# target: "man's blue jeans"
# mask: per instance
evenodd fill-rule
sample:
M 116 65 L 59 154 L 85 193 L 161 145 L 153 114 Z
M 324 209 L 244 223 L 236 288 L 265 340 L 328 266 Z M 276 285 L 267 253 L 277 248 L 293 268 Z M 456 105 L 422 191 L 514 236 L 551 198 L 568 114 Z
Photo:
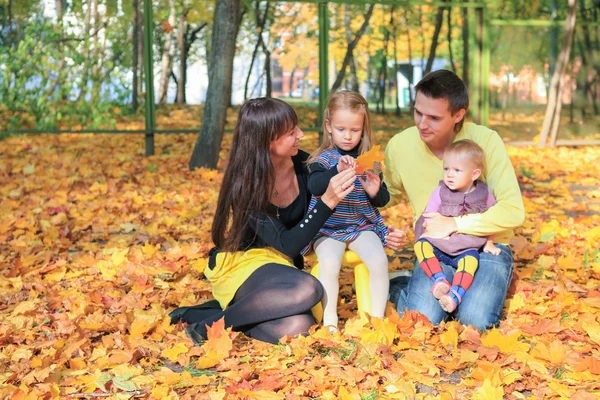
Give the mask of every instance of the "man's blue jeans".
M 473 282 L 463 298 L 455 313 L 449 314 L 442 309 L 438 301 L 431 293 L 432 282 L 417 262 L 415 265 L 412 277 L 407 281 L 406 277 L 393 278 L 390 283 L 390 301 L 396 304 L 397 311 L 402 315 L 405 309 L 421 312 L 435 325 L 451 318 L 455 319 L 466 325 L 471 325 L 479 329 L 486 329 L 497 325 L 500 318 L 509 285 L 512 278 L 514 265 L 512 251 L 505 245 L 496 244 L 501 250 L 501 254 L 497 256 L 489 253 L 480 253 L 480 263 Z M 450 283 L 457 269 L 441 263 L 442 268 Z

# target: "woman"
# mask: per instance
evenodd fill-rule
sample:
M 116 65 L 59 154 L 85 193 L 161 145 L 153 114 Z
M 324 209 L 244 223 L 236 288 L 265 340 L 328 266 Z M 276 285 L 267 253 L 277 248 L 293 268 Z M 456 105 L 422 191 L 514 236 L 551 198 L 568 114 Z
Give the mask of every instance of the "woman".
M 307 214 L 311 196 L 307 189 L 308 172 L 304 164 L 309 155 L 298 149 L 299 140 L 305 135 L 297 126 L 297 115 L 287 103 L 276 99 L 259 98 L 247 101 L 240 109 L 228 162 L 224 175 L 212 228 L 212 237 L 215 247 L 211 251 L 205 274 L 212 284 L 213 294 L 222 309 L 199 307 L 181 307 L 170 314 L 173 322 L 180 320 L 191 324 L 185 330 L 197 344 L 206 338 L 206 327 L 223 317 L 226 326 L 262 341 L 276 343 L 285 335 L 293 336 L 307 332 L 315 322 L 310 309 L 323 298 L 323 288 L 317 279 L 302 271 L 303 259 L 300 252 L 314 237 L 340 201 L 354 189 L 355 173 L 353 169 L 346 170 L 332 178 L 327 190 L 315 207 Z M 391 245 L 398 247 L 402 240 L 397 230 L 391 228 Z

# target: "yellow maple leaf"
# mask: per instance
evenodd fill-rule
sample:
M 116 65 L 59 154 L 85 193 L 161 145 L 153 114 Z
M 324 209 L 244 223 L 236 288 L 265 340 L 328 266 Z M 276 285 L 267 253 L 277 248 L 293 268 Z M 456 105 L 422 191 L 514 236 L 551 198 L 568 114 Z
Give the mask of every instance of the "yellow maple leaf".
M 122 265 L 125 261 L 126 260 L 126 256 L 129 250 L 129 248 L 125 248 L 123 249 L 114 249 L 114 250 L 111 256 L 111 260 L 114 266 L 118 267 Z
M 585 331 L 593 342 L 600 345 L 600 325 L 596 324 L 583 323 L 582 326 Z
M 158 399 L 164 399 L 168 398 L 168 393 L 169 395 L 170 388 L 168 384 L 164 384 L 162 385 L 158 385 L 154 386 L 150 394 L 151 398 Z
M 38 303 L 40 303 L 36 300 L 29 300 L 21 302 L 15 307 L 15 308 L 12 313 L 14 316 L 22 314 L 26 314 L 35 310 L 38 308 Z
M 520 293 L 516 293 L 512 298 L 508 300 L 509 306 L 509 312 L 513 312 L 516 311 L 521 308 L 525 305 L 525 296 Z
M 487 334 L 482 335 L 481 342 L 484 346 L 489 347 L 497 347 L 500 351 L 504 353 L 513 354 L 519 351 L 524 352 L 529 351 L 529 345 L 526 343 L 519 342 L 520 333 L 518 331 L 512 335 L 507 337 L 502 334 L 495 328 L 485 333 Z
M 167 349 L 165 349 L 161 352 L 161 356 L 166 358 L 173 362 L 177 361 L 178 358 L 180 354 L 187 352 L 190 349 L 182 343 L 178 343 L 180 344 L 177 344 L 171 348 Z
M 456 349 L 458 345 L 458 333 L 457 329 L 458 321 L 453 321 L 446 324 L 447 329 L 444 333 L 440 334 L 440 340 L 446 347 L 451 346 Z
M 481 387 L 477 390 L 476 394 L 478 399 L 487 400 L 502 400 L 504 396 L 504 391 L 501 387 L 493 386 L 490 380 L 486 379 Z
M 142 247 L 142 251 L 145 256 L 150 257 L 151 257 L 159 250 L 160 246 L 161 245 L 152 245 L 148 242 Z
M 380 163 L 385 159 L 384 153 L 380 151 L 380 145 L 375 145 L 368 151 L 359 156 L 356 160 L 356 174 L 363 174 L 366 170 L 375 169 L 375 163 L 382 165 L 384 165 Z
M 138 339 L 143 338 L 144 334 L 146 333 L 155 327 L 161 318 L 161 315 L 157 315 L 156 311 L 150 310 L 146 311 L 142 310 L 135 310 L 134 314 L 135 318 L 130 327 L 129 326 L 129 331 L 133 339 Z

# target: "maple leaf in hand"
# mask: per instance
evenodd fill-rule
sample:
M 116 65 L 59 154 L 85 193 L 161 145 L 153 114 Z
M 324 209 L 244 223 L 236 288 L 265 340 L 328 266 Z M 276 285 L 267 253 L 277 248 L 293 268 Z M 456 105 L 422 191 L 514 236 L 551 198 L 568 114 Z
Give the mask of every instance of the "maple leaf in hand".
M 376 163 L 382 166 L 381 162 L 384 160 L 385 156 L 380 150 L 381 145 L 374 145 L 370 150 L 363 154 L 359 156 L 356 160 L 356 174 L 363 174 L 367 170 L 376 168 Z

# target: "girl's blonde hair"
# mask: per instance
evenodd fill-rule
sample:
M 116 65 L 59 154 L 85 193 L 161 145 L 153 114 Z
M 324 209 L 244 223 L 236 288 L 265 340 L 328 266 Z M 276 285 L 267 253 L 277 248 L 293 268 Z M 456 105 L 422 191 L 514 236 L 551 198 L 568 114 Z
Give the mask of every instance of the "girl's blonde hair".
M 326 127 L 326 121 L 330 122 L 333 115 L 340 110 L 349 110 L 354 113 L 362 113 L 364 118 L 361 141 L 359 145 L 359 155 L 363 154 L 371 149 L 372 134 L 371 129 L 370 115 L 368 103 L 362 95 L 356 92 L 344 90 L 339 90 L 330 94 L 324 113 L 323 130 L 323 140 L 319 148 L 314 151 L 307 160 L 307 164 L 314 162 L 324 150 L 334 148 L 331 136 Z
M 485 154 L 483 150 L 477 143 L 472 140 L 468 139 L 464 139 L 455 142 L 450 145 L 445 151 L 444 155 L 449 154 L 456 155 L 460 159 L 467 159 L 471 160 L 477 168 L 481 170 L 482 177 L 485 174 L 486 164 Z

